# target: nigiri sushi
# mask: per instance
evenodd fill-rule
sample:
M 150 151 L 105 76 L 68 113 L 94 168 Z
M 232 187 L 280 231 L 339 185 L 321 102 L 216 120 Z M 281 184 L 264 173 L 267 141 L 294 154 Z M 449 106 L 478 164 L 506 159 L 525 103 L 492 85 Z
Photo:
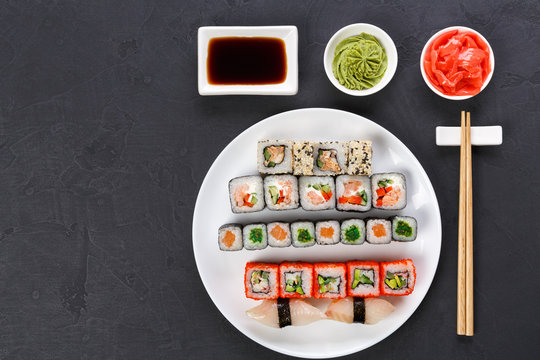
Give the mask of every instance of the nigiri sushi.
M 247 316 L 260 322 L 265 325 L 276 328 L 282 328 L 290 325 L 295 326 L 304 326 L 318 320 L 327 318 L 322 311 L 300 299 L 295 299 L 279 298 L 276 300 L 265 300 L 259 305 L 246 311 Z
M 395 310 L 395 307 L 388 301 L 378 298 L 345 297 L 347 298 L 332 301 L 328 307 L 326 313 L 327 318 L 330 319 L 348 323 L 359 322 L 357 323 L 371 324 L 375 324 L 386 317 Z

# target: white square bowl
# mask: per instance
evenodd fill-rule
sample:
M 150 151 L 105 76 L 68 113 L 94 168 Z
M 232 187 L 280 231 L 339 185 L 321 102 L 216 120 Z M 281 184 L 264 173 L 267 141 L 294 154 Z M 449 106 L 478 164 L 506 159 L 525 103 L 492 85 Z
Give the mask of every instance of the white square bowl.
M 211 27 L 200 27 L 198 31 L 198 88 L 199 94 L 204 96 L 210 95 L 295 95 L 298 90 L 298 32 L 296 26 L 213 26 Z M 263 85 L 213 85 L 208 83 L 207 68 L 208 46 L 210 39 L 217 37 L 269 37 L 282 39 L 284 41 L 287 60 L 287 73 L 285 81 L 279 84 Z

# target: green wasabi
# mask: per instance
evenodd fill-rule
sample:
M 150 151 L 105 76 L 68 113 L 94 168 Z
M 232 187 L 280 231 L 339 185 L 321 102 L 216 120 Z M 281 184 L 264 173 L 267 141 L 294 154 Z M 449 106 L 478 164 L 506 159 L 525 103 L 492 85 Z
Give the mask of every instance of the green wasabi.
M 376 38 L 370 34 L 362 33 L 359 35 L 350 37 L 345 39 L 338 44 L 335 51 L 332 67 L 334 76 L 338 80 L 340 84 L 351 90 L 361 90 L 371 88 L 380 82 L 384 75 L 387 68 L 388 60 L 385 50 Z

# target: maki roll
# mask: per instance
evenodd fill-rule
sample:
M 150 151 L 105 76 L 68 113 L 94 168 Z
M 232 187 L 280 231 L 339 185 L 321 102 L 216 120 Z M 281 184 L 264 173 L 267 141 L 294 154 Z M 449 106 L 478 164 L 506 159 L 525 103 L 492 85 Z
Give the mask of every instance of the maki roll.
M 262 223 L 252 224 L 244 226 L 243 231 L 243 240 L 244 248 L 248 250 L 258 250 L 266 248 L 268 244 L 267 237 L 266 225 Z
M 412 260 L 410 259 L 398 260 L 400 261 L 384 262 L 380 262 L 380 276 L 382 280 L 381 285 L 381 295 L 398 296 L 409 295 L 414 289 L 416 277 L 415 268 Z
M 337 142 L 324 142 L 320 143 L 315 143 L 313 155 L 314 156 L 313 171 L 314 175 L 336 175 L 343 174 L 347 168 L 348 147 L 347 143 Z
M 318 210 L 335 209 L 335 191 L 334 178 L 327 176 L 320 177 L 310 176 L 301 176 L 299 180 L 300 202 L 303 209 L 308 210 Z
M 244 213 L 260 211 L 264 208 L 265 204 L 263 194 L 263 180 L 261 176 L 246 176 L 242 177 L 233 178 L 229 183 L 229 194 L 232 212 L 235 213 Z
M 363 175 L 370 176 L 372 173 L 372 154 L 373 154 L 371 141 L 350 141 L 348 144 L 348 163 L 347 174 L 352 175 Z
M 391 225 L 391 221 L 384 219 L 369 219 L 366 223 L 366 239 L 368 243 L 375 244 L 388 244 L 392 241 Z
M 341 227 L 341 243 L 349 245 L 358 245 L 364 243 L 366 235 L 365 224 L 364 220 L 360 219 L 350 219 L 342 222 Z
M 343 263 L 313 263 L 313 270 L 314 281 L 313 290 L 313 296 L 316 298 L 339 299 L 347 296 L 346 285 L 346 265 Z
M 292 243 L 293 247 L 309 247 L 315 245 L 315 228 L 313 222 L 303 221 L 300 221 L 291 223 Z
M 268 223 L 267 225 L 268 245 L 272 247 L 287 247 L 291 245 L 291 233 L 289 223 L 279 222 Z
M 245 284 L 245 297 L 257 300 L 264 299 L 277 299 L 279 295 L 279 266 L 275 264 L 259 263 L 253 262 L 247 262 L 245 268 L 245 274 L 244 278 Z
M 313 159 L 314 149 L 314 143 L 307 141 L 295 141 L 293 144 L 293 159 L 294 157 L 293 174 L 296 175 L 313 175 L 313 167 L 314 163 Z
M 243 249 L 242 231 L 242 227 L 238 224 L 226 224 L 221 226 L 218 230 L 218 242 L 220 250 L 227 251 L 235 251 Z
M 350 261 L 346 263 L 347 267 L 347 275 L 348 279 L 347 286 L 347 292 L 349 296 L 360 297 L 378 297 L 380 294 L 380 285 L 379 264 L 374 261 Z
M 404 175 L 399 173 L 380 173 L 378 174 L 373 174 L 371 178 L 371 183 L 373 198 L 372 196 L 373 207 L 385 210 L 399 210 L 404 208 L 407 204 L 406 193 L 406 180 Z
M 367 211 L 371 209 L 372 203 L 371 182 L 369 176 L 359 176 L 341 175 L 336 178 L 336 187 L 337 209 L 345 211 Z
M 257 151 L 257 159 L 258 171 L 263 174 L 290 174 L 293 170 L 292 142 L 288 140 L 263 140 L 258 142 Z
M 298 191 L 298 181 L 296 177 L 292 175 L 273 175 L 265 177 L 264 182 L 265 199 L 268 209 L 273 210 L 279 210 L 294 209 L 299 206 Z
M 279 265 L 280 281 L 280 298 L 307 298 L 312 296 L 313 268 L 312 264 L 300 262 L 284 262 Z
M 339 243 L 340 239 L 340 226 L 339 222 L 334 220 L 328 221 L 321 221 L 316 223 L 316 240 L 317 244 L 322 245 L 330 245 Z
M 392 219 L 392 236 L 393 240 L 400 241 L 412 241 L 416 239 L 417 233 L 417 222 L 414 217 L 400 216 L 394 216 Z

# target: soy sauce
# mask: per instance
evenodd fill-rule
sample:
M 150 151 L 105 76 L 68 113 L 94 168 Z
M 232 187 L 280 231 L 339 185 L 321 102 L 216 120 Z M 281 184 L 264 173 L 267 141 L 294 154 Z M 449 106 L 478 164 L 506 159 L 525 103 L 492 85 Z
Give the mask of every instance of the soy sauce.
M 224 37 L 210 39 L 208 47 L 207 70 L 209 84 L 217 85 L 254 85 L 277 84 L 284 82 L 287 74 L 287 62 L 285 44 L 283 40 L 278 38 L 256 37 Z

